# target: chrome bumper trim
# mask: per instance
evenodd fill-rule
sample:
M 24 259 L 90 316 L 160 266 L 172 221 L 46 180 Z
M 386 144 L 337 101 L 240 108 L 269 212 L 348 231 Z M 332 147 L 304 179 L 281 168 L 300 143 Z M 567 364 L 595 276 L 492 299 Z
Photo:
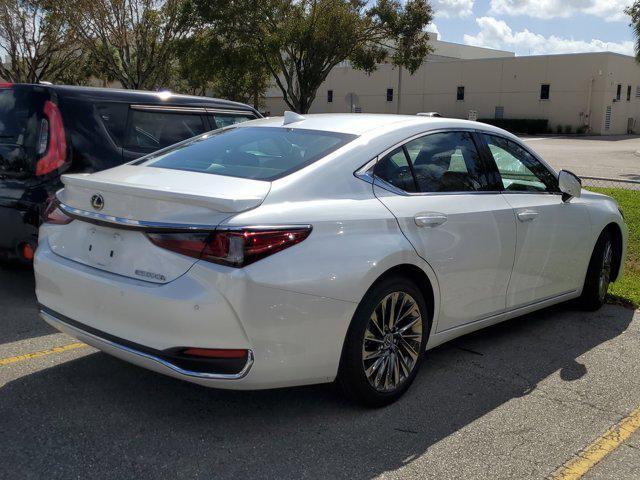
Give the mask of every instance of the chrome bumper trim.
M 254 363 L 254 355 L 252 350 L 248 349 L 247 362 L 240 372 L 233 374 L 221 374 L 201 372 L 186 370 L 163 359 L 145 352 L 140 351 L 117 343 L 98 336 L 76 327 L 41 309 L 40 316 L 48 323 L 56 325 L 59 324 L 70 330 L 93 339 L 98 343 L 102 343 L 130 354 L 151 360 L 181 375 L 197 378 L 215 380 L 237 380 L 246 376 Z
M 91 223 L 124 229 L 135 230 L 178 231 L 202 231 L 209 232 L 215 230 L 216 225 L 206 225 L 192 224 L 172 223 L 156 222 L 130 219 L 83 210 L 72 207 L 60 202 L 59 206 L 62 211 L 72 218 L 77 219 Z

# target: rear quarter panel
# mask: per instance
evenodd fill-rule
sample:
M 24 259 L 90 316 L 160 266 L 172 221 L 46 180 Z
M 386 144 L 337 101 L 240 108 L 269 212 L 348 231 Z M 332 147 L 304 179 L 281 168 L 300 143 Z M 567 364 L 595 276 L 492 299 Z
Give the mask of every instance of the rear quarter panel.
M 348 196 L 345 191 L 331 198 L 315 197 L 302 201 L 290 202 L 281 200 L 274 202 L 271 193 L 259 208 L 237 215 L 228 221 L 228 225 L 289 225 L 310 224 L 313 229 L 311 235 L 301 243 L 253 264 L 243 269 L 254 283 L 302 293 L 358 303 L 374 282 L 389 269 L 402 264 L 416 265 L 426 273 L 431 282 L 437 304 L 439 297 L 437 280 L 432 270 L 416 253 L 413 247 L 402 233 L 395 218 L 373 194 L 371 185 L 351 175 L 345 182 L 351 188 Z

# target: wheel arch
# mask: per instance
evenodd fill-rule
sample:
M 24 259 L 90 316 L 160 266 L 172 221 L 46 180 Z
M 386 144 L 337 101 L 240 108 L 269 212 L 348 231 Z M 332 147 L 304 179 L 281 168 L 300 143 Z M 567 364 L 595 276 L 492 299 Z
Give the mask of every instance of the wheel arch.
M 427 341 L 425 348 L 428 344 L 431 335 L 435 333 L 435 326 L 437 322 L 435 315 L 436 310 L 439 306 L 437 301 L 439 292 L 437 283 L 437 276 L 432 280 L 425 270 L 414 264 L 410 263 L 400 263 L 388 268 L 383 272 L 371 283 L 362 297 L 363 300 L 366 296 L 376 285 L 390 277 L 399 277 L 406 278 L 413 282 L 422 294 L 426 304 L 428 312 L 428 321 L 429 323 Z M 342 341 L 342 345 L 339 364 L 339 372 L 343 368 L 347 338 L 353 326 L 353 317 L 352 317 Z
M 414 264 L 408 263 L 400 263 L 386 269 L 386 270 L 377 276 L 375 280 L 371 283 L 361 297 L 360 301 L 379 283 L 390 277 L 402 277 L 407 278 L 413 282 L 423 295 L 428 310 L 429 322 L 429 337 L 435 332 L 435 326 L 437 322 L 435 314 L 438 306 L 436 294 L 437 296 L 438 292 L 434 287 L 433 282 L 425 270 Z M 349 331 L 353 323 L 353 317 L 352 317 L 344 335 L 343 343 L 342 356 L 344 353 L 344 344 Z
M 612 239 L 614 248 L 615 250 L 614 263 L 612 266 L 612 272 L 613 274 L 611 280 L 612 282 L 617 280 L 620 273 L 622 264 L 623 246 L 623 234 L 621 228 L 616 222 L 612 222 L 604 227 L 603 232 L 606 231 L 610 234 Z
M 394 266 L 388 269 L 379 276 L 372 284 L 367 291 L 374 287 L 378 283 L 390 277 L 402 277 L 410 279 L 422 293 L 428 310 L 430 325 L 432 327 L 434 318 L 435 308 L 435 291 L 429 277 L 424 270 L 417 266 L 412 264 L 405 263 Z

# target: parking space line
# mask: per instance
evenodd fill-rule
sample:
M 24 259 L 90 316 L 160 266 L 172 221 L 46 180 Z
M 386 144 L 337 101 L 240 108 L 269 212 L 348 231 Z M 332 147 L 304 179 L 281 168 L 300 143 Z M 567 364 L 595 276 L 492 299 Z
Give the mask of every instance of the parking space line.
M 29 353 L 17 356 L 0 359 L 0 366 L 4 366 L 15 363 L 31 359 L 54 354 L 87 347 L 88 345 L 78 342 L 74 343 L 39 351 Z
M 549 479 L 556 480 L 577 480 L 583 477 L 587 472 L 608 455 L 617 449 L 623 442 L 640 429 L 640 407 L 632 412 L 621 421 L 602 435 L 592 443 L 577 454 L 576 457 L 569 461 L 553 474 Z

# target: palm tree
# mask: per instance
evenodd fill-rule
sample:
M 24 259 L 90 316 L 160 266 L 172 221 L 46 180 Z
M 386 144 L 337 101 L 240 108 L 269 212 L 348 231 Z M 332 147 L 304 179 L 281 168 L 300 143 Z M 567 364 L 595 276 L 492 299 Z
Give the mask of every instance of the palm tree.
M 625 8 L 624 12 L 631 17 L 631 21 L 630 26 L 632 28 L 635 39 L 635 46 L 636 60 L 640 63 L 640 0 L 636 0 L 630 7 Z

